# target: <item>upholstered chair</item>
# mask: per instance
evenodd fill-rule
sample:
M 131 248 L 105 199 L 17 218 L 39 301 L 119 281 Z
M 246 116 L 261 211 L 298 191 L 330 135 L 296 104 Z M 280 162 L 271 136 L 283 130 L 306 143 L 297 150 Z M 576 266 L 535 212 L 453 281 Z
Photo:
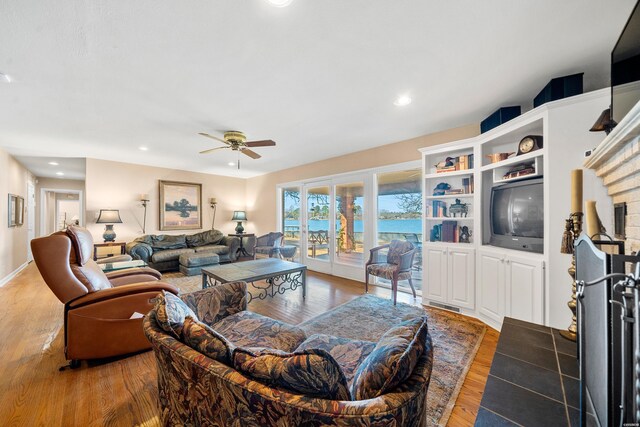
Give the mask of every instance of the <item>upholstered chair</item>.
M 280 250 L 281 246 L 283 245 L 284 237 L 283 233 L 279 232 L 270 232 L 270 233 L 260 236 L 255 239 L 255 243 L 253 249 L 253 255 L 255 260 L 258 254 L 265 255 L 269 257 L 281 257 Z
M 368 292 L 369 275 L 372 275 L 390 280 L 392 284 L 393 303 L 396 304 L 397 300 L 397 289 L 399 280 L 408 280 L 413 293 L 414 298 L 416 298 L 416 293 L 411 276 L 411 271 L 414 257 L 416 250 L 413 244 L 407 241 L 393 240 L 390 243 L 370 249 L 370 257 L 365 267 L 365 292 Z M 385 260 L 380 260 L 381 256 L 378 252 L 384 249 L 388 249 L 387 255 Z
M 142 328 L 142 317 L 132 316 L 136 313 L 144 315 L 152 309 L 155 297 L 163 290 L 177 295 L 178 290 L 175 286 L 158 281 L 161 276 L 158 271 L 148 268 L 138 268 L 115 271 L 105 274 L 92 258 L 93 250 L 93 240 L 91 234 L 84 228 L 72 226 L 65 231 L 58 232 L 46 237 L 32 239 L 31 246 L 35 262 L 45 282 L 64 306 L 65 344 L 65 355 L 73 367 L 78 366 L 79 360 L 103 358 L 132 353 L 150 348 L 150 344 L 144 335 Z

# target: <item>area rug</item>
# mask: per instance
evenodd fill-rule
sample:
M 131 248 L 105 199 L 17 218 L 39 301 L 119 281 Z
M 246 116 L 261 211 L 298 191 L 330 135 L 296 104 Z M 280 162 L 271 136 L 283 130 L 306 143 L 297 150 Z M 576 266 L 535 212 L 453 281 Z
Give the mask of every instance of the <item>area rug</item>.
M 418 307 L 400 303 L 393 307 L 391 300 L 369 295 L 364 295 L 313 318 L 300 324 L 307 334 L 321 333 L 355 339 L 376 341 L 390 328 L 406 319 L 427 314 L 430 334 L 434 345 L 434 362 L 427 400 L 427 420 L 429 426 L 442 426 L 446 425 L 465 378 L 485 333 L 486 327 L 481 323 L 453 313 L 428 307 Z M 181 293 L 188 293 L 201 289 L 201 276 L 186 277 L 180 273 L 168 273 L 163 275 L 164 280 L 177 286 Z
M 400 303 L 394 306 L 390 300 L 370 295 L 365 295 L 335 308 L 321 315 L 300 324 L 307 334 L 320 333 L 354 339 L 376 341 L 391 327 L 406 319 L 427 313 L 429 330 L 434 346 L 434 361 L 431 379 L 427 397 L 427 420 L 429 426 L 442 426 L 446 425 L 462 385 L 487 328 L 482 323 L 442 310 L 428 308 L 422 308 Z

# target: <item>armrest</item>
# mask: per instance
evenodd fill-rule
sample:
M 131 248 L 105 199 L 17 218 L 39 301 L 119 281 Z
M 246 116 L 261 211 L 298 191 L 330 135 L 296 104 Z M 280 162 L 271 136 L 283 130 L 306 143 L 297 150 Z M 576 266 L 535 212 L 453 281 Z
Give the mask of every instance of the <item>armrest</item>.
M 226 236 L 220 241 L 229 248 L 229 257 L 232 262 L 236 260 L 237 258 L 237 253 L 240 246 L 240 239 L 236 237 Z
M 369 259 L 366 264 L 367 265 L 375 264 L 380 263 L 376 258 L 379 251 L 384 249 L 389 248 L 390 244 L 385 244 L 370 249 L 370 255 Z
M 157 280 L 161 280 L 162 274 L 156 270 L 148 267 L 135 267 L 121 270 L 113 271 L 105 273 L 105 274 L 109 280 L 122 277 L 141 275 L 154 276 Z
M 159 293 L 163 290 L 177 295 L 179 290 L 173 285 L 163 282 L 155 281 L 153 282 L 145 282 L 133 284 L 129 284 L 105 289 L 87 294 L 68 303 L 68 308 L 76 308 L 101 301 L 119 298 L 134 294 L 150 292 Z
M 126 245 L 126 252 L 131 255 L 133 259 L 142 260 L 148 263 L 153 255 L 153 250 L 151 246 L 145 243 L 141 242 L 131 242 Z
M 416 250 L 415 248 L 411 250 L 401 255 L 400 254 L 400 259 L 399 272 L 402 272 L 411 270 L 413 264 L 413 260 Z
M 181 296 L 181 298 L 196 314 L 199 320 L 210 326 L 230 315 L 246 310 L 247 306 L 247 289 L 246 282 L 238 281 L 240 282 L 231 282 L 190 293 Z

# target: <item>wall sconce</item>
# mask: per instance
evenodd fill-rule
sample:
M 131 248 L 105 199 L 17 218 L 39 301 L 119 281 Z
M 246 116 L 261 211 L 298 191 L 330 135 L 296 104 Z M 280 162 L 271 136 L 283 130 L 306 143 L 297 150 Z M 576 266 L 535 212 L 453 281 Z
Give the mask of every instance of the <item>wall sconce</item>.
M 146 234 L 146 219 L 147 207 L 149 200 L 150 202 L 149 195 L 147 194 L 141 194 L 139 200 L 144 209 L 143 224 L 143 231 L 142 229 L 143 234 Z
M 213 230 L 214 228 L 215 218 L 217 207 L 217 202 L 215 197 L 211 197 L 209 200 L 210 206 L 213 211 L 212 224 L 211 229 Z

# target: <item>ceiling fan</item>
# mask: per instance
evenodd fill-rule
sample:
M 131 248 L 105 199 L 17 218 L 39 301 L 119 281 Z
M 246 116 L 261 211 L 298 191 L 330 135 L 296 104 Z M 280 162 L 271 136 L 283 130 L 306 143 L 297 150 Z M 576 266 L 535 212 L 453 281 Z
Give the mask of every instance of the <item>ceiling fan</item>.
M 219 141 L 227 145 L 213 148 L 207 150 L 201 151 L 200 154 L 207 154 L 220 149 L 231 148 L 232 150 L 240 152 L 254 159 L 258 159 L 262 156 L 248 148 L 251 147 L 259 147 L 274 146 L 277 144 L 272 140 L 246 141 L 246 136 L 241 131 L 226 131 L 223 137 L 224 139 L 201 132 L 200 135 Z

